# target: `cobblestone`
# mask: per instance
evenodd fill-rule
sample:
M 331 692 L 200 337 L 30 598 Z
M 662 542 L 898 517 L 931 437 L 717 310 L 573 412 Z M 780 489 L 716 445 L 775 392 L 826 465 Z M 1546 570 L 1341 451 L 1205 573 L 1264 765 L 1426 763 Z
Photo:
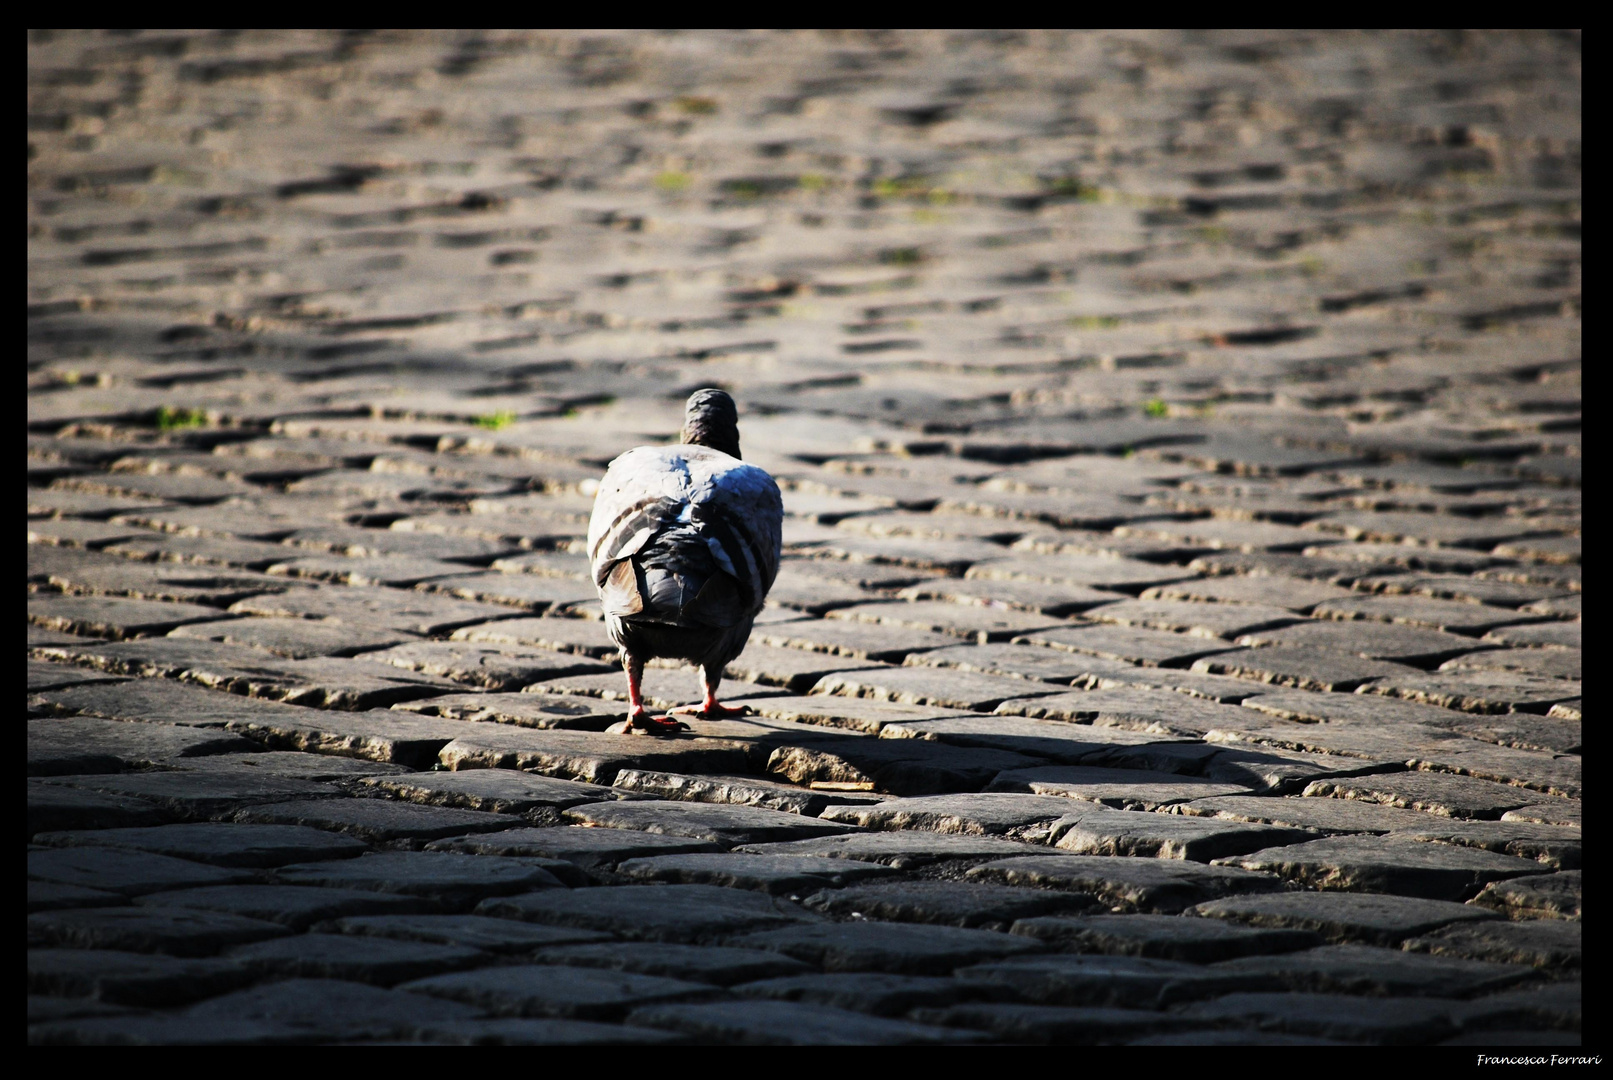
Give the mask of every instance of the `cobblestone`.
M 1582 864 L 1581 34 L 1573 32 L 1153 31 L 268 31 L 30 31 L 28 46 L 27 572 L 29 1043 L 761 1044 L 1578 1045 L 1582 1007 Z M 596 600 L 584 534 L 605 465 L 632 446 L 674 442 L 689 392 L 717 385 L 736 399 L 745 458 L 778 479 L 785 506 L 782 569 L 719 693 L 746 712 L 661 739 L 625 734 L 626 683 Z M 697 673 L 663 660 L 642 681 L 650 709 L 696 701 Z

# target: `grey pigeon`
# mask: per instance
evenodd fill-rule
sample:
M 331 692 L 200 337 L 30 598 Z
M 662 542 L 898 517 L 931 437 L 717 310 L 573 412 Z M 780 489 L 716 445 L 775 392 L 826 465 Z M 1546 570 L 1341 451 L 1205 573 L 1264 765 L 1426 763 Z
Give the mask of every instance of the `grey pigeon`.
M 655 657 L 685 659 L 700 667 L 704 696 L 701 706 L 676 709 L 712 720 L 744 712 L 719 705 L 715 694 L 726 665 L 743 650 L 777 572 L 781 552 L 782 496 L 766 470 L 740 461 L 736 405 L 725 391 L 705 388 L 688 398 L 681 445 L 637 447 L 612 460 L 597 494 L 587 540 L 593 580 L 601 598 L 608 635 L 619 646 L 629 685 L 630 727 L 653 733 L 672 733 L 688 727 L 670 717 L 651 717 L 643 705 L 640 685 L 644 661 Z

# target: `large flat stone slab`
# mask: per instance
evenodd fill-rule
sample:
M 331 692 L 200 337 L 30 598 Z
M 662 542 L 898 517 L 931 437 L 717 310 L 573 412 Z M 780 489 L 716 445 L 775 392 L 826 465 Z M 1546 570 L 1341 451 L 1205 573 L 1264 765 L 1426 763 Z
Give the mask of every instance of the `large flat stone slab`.
M 1411 771 L 1343 779 L 1315 780 L 1304 789 L 1306 797 L 1328 797 L 1364 801 L 1420 811 L 1443 817 L 1466 819 L 1499 819 L 1503 813 L 1536 802 L 1534 794 L 1524 789 L 1467 776 L 1419 771 Z
M 760 715 L 782 720 L 849 729 L 873 734 L 879 732 L 885 724 L 914 720 L 924 720 L 968 715 L 968 710 L 917 705 L 833 695 L 779 697 L 754 700 L 747 705 Z
M 626 860 L 673 854 L 721 851 L 721 846 L 709 841 L 628 830 L 595 829 L 584 826 L 563 826 L 554 828 L 518 828 L 436 841 L 427 845 L 427 850 L 464 852 L 482 855 L 536 857 L 566 861 L 584 868 L 609 867 Z
M 32 596 L 28 603 L 28 622 L 42 628 L 102 638 L 123 639 L 165 634 L 181 625 L 218 620 L 221 613 L 218 608 L 192 603 L 157 600 L 139 600 L 100 596 L 56 596 Z
M 1582 909 L 1582 871 L 1567 870 L 1552 874 L 1521 877 L 1510 880 L 1490 882 L 1472 902 L 1477 905 L 1500 912 L 1513 919 L 1535 918 L 1580 919 Z
M 116 907 L 52 911 L 28 915 L 28 945 L 59 946 L 78 949 L 109 949 L 190 957 L 211 956 L 230 946 L 282 936 L 292 931 L 278 922 L 223 911 L 173 907 Z
M 446 911 L 466 910 L 485 898 L 564 886 L 540 861 L 440 852 L 408 851 L 373 852 L 351 860 L 298 864 L 277 868 L 274 880 L 287 884 L 363 890 L 427 898 Z
M 590 696 L 512 692 L 478 693 L 450 694 L 395 704 L 395 710 L 459 720 L 492 722 L 532 728 L 567 728 L 588 731 L 602 731 L 627 717 L 627 704 Z
M 799 784 L 848 784 L 893 795 L 918 795 L 981 790 L 1002 770 L 1030 767 L 1039 761 L 1021 754 L 992 749 L 958 747 L 927 740 L 847 737 L 808 741 L 774 750 L 767 761 L 767 770 Z
M 150 827 L 50 832 L 35 835 L 33 843 L 56 847 L 92 846 L 147 853 L 224 867 L 263 868 L 298 862 L 355 857 L 368 849 L 361 841 L 302 826 L 201 822 Z
M 239 754 L 257 751 L 261 747 L 241 737 L 223 732 L 155 723 L 135 723 L 88 717 L 63 717 L 29 721 L 26 727 L 26 775 L 40 776 L 116 772 L 159 765 L 174 759 L 216 754 Z
M 959 978 L 1004 988 L 1020 1000 L 1048 1005 L 1141 1007 L 1151 1009 L 1264 984 L 1258 977 L 1219 972 L 1197 965 L 1170 960 L 1118 955 L 1043 955 L 1013 958 L 964 968 L 957 972 Z
M 1235 726 L 1243 719 L 1236 706 L 1172 689 L 1129 687 L 1068 691 L 1046 697 L 1005 702 L 995 710 L 999 715 L 1014 715 L 1065 721 L 1195 739 L 1210 730 Z
M 1366 998 L 1317 993 L 1271 992 L 1239 992 L 1188 1007 L 1186 1014 L 1191 1020 L 1254 1027 L 1262 1033 L 1277 1032 L 1315 1035 L 1347 1042 L 1386 1045 L 1426 1045 L 1454 1033 L 1460 1004 L 1444 1000 L 1395 997 Z
M 103 829 L 157 825 L 173 819 L 171 813 L 139 798 L 114 795 L 38 781 L 28 781 L 26 785 L 27 809 L 26 831 L 30 837 L 40 833 L 80 829 Z
M 1257 850 L 1273 844 L 1301 842 L 1312 836 L 1308 831 L 1277 826 L 1237 823 L 1176 815 L 1104 808 L 1082 813 L 1069 820 L 1054 845 L 1061 850 L 1084 855 L 1139 856 L 1207 862 L 1215 858 Z
M 309 933 L 232 948 L 229 957 L 250 971 L 267 975 L 349 980 L 383 987 L 487 963 L 491 957 L 476 949 L 459 946 L 323 933 Z
M 1550 919 L 1532 919 L 1524 921 L 1489 921 L 1445 926 L 1406 941 L 1403 947 L 1409 951 L 1502 964 L 1523 965 L 1545 969 L 1550 973 L 1582 967 L 1583 945 L 1582 923 Z
M 371 842 L 426 841 L 513 828 L 525 824 L 522 818 L 510 815 L 400 802 L 390 800 L 349 798 L 324 801 L 305 800 L 270 803 L 251 807 L 238 813 L 234 820 L 268 824 L 292 824 L 347 833 Z
M 1052 836 L 1052 823 L 1070 815 L 1070 804 L 1055 796 L 1036 796 L 1001 793 L 977 793 L 890 799 L 869 805 L 853 805 L 832 807 L 823 812 L 822 819 L 881 831 L 920 830 L 957 834 L 1008 836 L 1043 843 Z
M 879 801 L 880 797 L 872 794 L 838 793 L 822 792 L 762 778 L 688 775 L 644 770 L 624 770 L 615 777 L 612 791 L 656 798 L 757 807 L 816 817 L 830 806 L 849 804 L 861 805 Z
M 30 878 L 115 892 L 128 896 L 201 886 L 234 884 L 255 880 L 252 874 L 158 854 L 109 847 L 85 846 L 56 849 L 29 850 L 27 858 L 27 873 Z
M 1055 796 L 1127 810 L 1150 811 L 1176 803 L 1216 796 L 1247 794 L 1252 789 L 1246 785 L 1221 783 L 1201 777 L 1145 770 L 1088 766 L 1041 766 L 1000 772 L 987 788 L 988 792 L 1021 792 L 1044 796 Z M 1068 812 L 1077 813 L 1073 806 Z
M 1000 930 L 1006 930 L 1017 920 L 1039 916 L 1083 911 L 1094 905 L 1092 899 L 1082 894 L 975 882 L 941 881 L 914 881 L 906 882 L 876 882 L 823 891 L 804 899 L 807 907 L 841 919 L 873 919 L 890 922 L 920 923 Z
M 953 926 L 871 922 L 818 923 L 748 934 L 731 940 L 731 944 L 752 948 L 771 949 L 805 961 L 830 972 L 872 971 L 893 974 L 945 974 L 965 965 L 1042 951 L 1043 946 L 1025 939 L 991 931 L 967 929 Z
M 1164 630 L 1122 625 L 1086 624 L 1032 632 L 1013 638 L 1015 642 L 1052 648 L 1135 664 L 1154 666 L 1186 667 L 1197 659 L 1236 648 L 1231 641 Z
M 620 794 L 611 788 L 506 769 L 472 769 L 456 772 L 429 772 L 367 778 L 361 782 L 363 786 L 414 802 L 504 814 L 524 814 L 542 808 L 561 810 L 586 803 L 616 800 Z
M 1312 930 L 1331 942 L 1372 944 L 1392 946 L 1412 936 L 1423 934 L 1443 926 L 1493 918 L 1491 914 L 1472 905 L 1414 897 L 1366 893 L 1306 892 L 1235 896 L 1206 902 L 1192 909 L 1194 914 L 1208 918 L 1231 920 L 1248 926 Z
M 1213 898 L 1244 893 L 1268 893 L 1282 889 L 1281 881 L 1273 875 L 1175 860 L 1129 857 L 1073 855 L 1055 850 L 1035 858 L 1016 857 L 983 863 L 968 872 L 971 879 L 1087 893 L 1117 911 L 1174 913 Z
M 899 830 L 891 832 L 865 833 L 781 843 L 742 846 L 739 851 L 770 855 L 806 855 L 880 863 L 903 871 L 937 863 L 968 865 L 1019 856 L 1042 856 L 1055 854 L 1043 845 L 1017 842 L 995 837 L 954 835 Z
M 1057 620 L 1044 615 L 974 604 L 955 604 L 944 601 L 916 599 L 896 602 L 884 601 L 836 608 L 826 613 L 827 618 L 910 627 L 961 637 L 979 644 L 1008 640 L 1016 635 L 1057 625 Z
M 120 720 L 140 720 L 192 727 L 223 727 L 233 721 L 275 720 L 282 721 L 307 715 L 307 711 L 296 706 L 207 689 L 163 678 L 147 678 L 112 685 L 84 686 L 42 694 L 38 698 L 48 712 L 66 715 L 80 714 Z
M 150 802 L 174 817 L 186 820 L 218 819 L 247 807 L 294 798 L 315 802 L 340 796 L 340 790 L 329 784 L 282 777 L 242 768 L 213 769 L 159 772 L 155 771 L 56 778 L 49 782 L 107 794 L 133 797 Z
M 1459 998 L 1500 990 L 1530 977 L 1533 973 L 1527 967 L 1423 954 L 1362 944 L 1337 944 L 1275 956 L 1246 957 L 1217 963 L 1214 969 L 1265 976 L 1295 992 L 1330 992 L 1368 995 Z
M 252 597 L 233 604 L 229 609 L 232 614 L 277 618 L 321 619 L 359 627 L 369 632 L 380 629 L 417 634 L 443 634 L 465 626 L 513 617 L 519 612 L 507 607 L 457 599 L 445 596 L 371 586 L 348 586 L 340 588 L 300 588 L 277 594 Z
M 252 647 L 295 659 L 323 656 L 348 656 L 396 645 L 412 639 L 412 634 L 383 628 L 373 628 L 342 622 L 306 618 L 236 617 L 215 622 L 186 624 L 167 634 L 172 638 L 211 641 L 231 645 Z
M 607 673 L 615 666 L 570 653 L 559 653 L 545 649 L 451 641 L 408 642 L 362 655 L 365 660 L 438 676 L 495 691 L 515 691 L 534 683 L 572 675 Z
M 756 892 L 699 884 L 628 886 L 575 890 L 554 890 L 483 901 L 476 913 L 549 925 L 611 931 L 628 939 L 692 943 L 711 941 L 803 921 L 808 915 L 788 902 Z
M 608 786 L 620 771 L 630 768 L 676 772 L 733 774 L 746 772 L 751 763 L 752 747 L 739 741 L 686 735 L 666 739 L 565 730 L 538 730 L 490 724 L 460 725 L 456 736 L 440 750 L 439 760 L 451 769 L 486 768 L 516 769 Z
M 1074 952 L 1155 958 L 1203 964 L 1245 956 L 1282 953 L 1321 945 L 1321 936 L 1309 930 L 1242 927 L 1211 919 L 1137 913 L 1122 915 L 1044 916 L 1016 920 L 1010 932 L 1054 944 Z
M 410 942 L 425 942 L 457 946 L 497 954 L 529 952 L 540 947 L 611 940 L 609 934 L 590 930 L 554 928 L 478 915 L 421 913 L 344 917 L 318 925 L 322 931 Z
M 1027 680 L 968 672 L 951 668 L 914 667 L 870 669 L 827 675 L 815 685 L 812 692 L 871 698 L 909 704 L 986 711 L 1009 699 L 1030 698 L 1058 692 L 1055 687 Z
M 1245 796 L 1232 795 L 1211 797 L 1171 805 L 1171 813 L 1287 826 L 1325 834 L 1388 833 L 1398 830 L 1414 830 L 1433 825 L 1421 811 L 1400 809 L 1374 802 L 1321 798 Z
M 611 943 L 560 945 L 542 949 L 533 955 L 538 962 L 636 973 L 727 987 L 739 983 L 802 974 L 812 970 L 808 965 L 775 952 L 710 945 L 696 946 L 656 942 Z
M 909 666 L 955 668 L 961 671 L 1013 677 L 1065 686 L 1088 674 L 1091 664 L 1077 654 L 1058 649 L 1025 644 L 995 643 L 979 645 L 962 645 L 910 654 L 905 663 Z
M 1192 671 L 1210 674 L 1222 674 L 1255 681 L 1296 687 L 1307 690 L 1342 693 L 1351 691 L 1373 680 L 1412 676 L 1417 670 L 1406 665 L 1362 657 L 1351 651 L 1330 649 L 1317 646 L 1281 644 L 1255 648 L 1236 649 L 1193 661 Z
M 778 842 L 841 834 L 852 830 L 850 826 L 759 807 L 660 800 L 633 800 L 577 806 L 564 812 L 564 819 L 596 827 L 623 829 L 692 837 L 731 847 L 746 844 Z
M 630 859 L 619 864 L 615 871 L 630 878 L 681 884 L 707 884 L 762 891 L 774 895 L 788 895 L 793 900 L 827 887 L 838 887 L 862 880 L 893 877 L 898 871 L 878 864 L 806 855 L 771 855 L 727 852 L 672 854 Z
M 1000 715 L 987 717 L 964 716 L 918 721 L 898 721 L 884 725 L 880 733 L 883 738 L 920 738 L 959 746 L 988 748 L 1039 757 L 1063 764 L 1077 764 L 1121 746 L 1130 746 L 1157 741 L 1158 736 L 1111 727 Z M 1004 704 L 1013 707 L 1024 699 Z
M 1314 888 L 1375 892 L 1453 901 L 1470 899 L 1489 883 L 1538 872 L 1539 864 L 1512 856 L 1450 845 L 1420 843 L 1386 837 L 1350 836 L 1332 837 L 1230 857 L 1220 861 L 1228 865 L 1278 874 L 1287 880 Z
M 901 1017 L 915 1007 L 947 1005 L 991 995 L 992 989 L 960 979 L 942 976 L 892 975 L 873 972 L 835 972 L 823 974 L 809 974 L 761 980 L 735 988 L 736 993 L 747 998 L 803 1002 L 879 1016 Z
M 980 1042 L 978 1033 L 962 1032 L 793 1001 L 746 1001 L 646 1006 L 632 1012 L 629 1022 L 679 1033 L 701 1042 L 728 1045 L 923 1045 Z
M 104 949 L 29 949 L 27 959 L 29 992 L 63 997 L 90 998 L 109 1003 L 124 1003 L 143 1007 L 184 1005 L 196 1000 L 228 992 L 254 980 L 254 974 L 244 966 L 225 960 L 182 958 Z
M 915 627 L 841 620 L 801 620 L 776 625 L 758 626 L 753 630 L 751 640 L 770 646 L 797 649 L 869 661 L 900 663 L 908 654 L 957 645 L 955 636 Z

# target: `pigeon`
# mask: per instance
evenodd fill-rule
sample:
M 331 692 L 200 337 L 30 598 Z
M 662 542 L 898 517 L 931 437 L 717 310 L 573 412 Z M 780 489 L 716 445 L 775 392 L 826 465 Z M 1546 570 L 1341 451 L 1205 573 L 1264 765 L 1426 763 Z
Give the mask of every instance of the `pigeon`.
M 741 461 L 735 402 L 722 390 L 702 389 L 688 397 L 680 445 L 637 447 L 612 460 L 598 490 L 587 537 L 591 574 L 602 602 L 607 632 L 618 648 L 629 685 L 629 729 L 654 734 L 674 734 L 689 727 L 671 716 L 652 717 L 643 705 L 640 685 L 644 663 L 652 658 L 682 658 L 700 667 L 703 703 L 671 710 L 713 720 L 744 713 L 719 704 L 716 693 L 726 665 L 742 652 L 777 573 L 781 552 L 782 500 L 778 485 L 764 469 Z

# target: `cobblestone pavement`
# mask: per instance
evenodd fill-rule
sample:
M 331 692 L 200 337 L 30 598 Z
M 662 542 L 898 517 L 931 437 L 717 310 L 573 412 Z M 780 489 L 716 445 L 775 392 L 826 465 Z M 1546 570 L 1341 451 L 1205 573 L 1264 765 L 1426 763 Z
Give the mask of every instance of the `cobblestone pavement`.
M 1577 1045 L 1580 1025 L 1580 40 L 1578 34 L 1028 34 L 1000 33 L 32 34 L 28 48 L 28 1010 L 30 1042 L 844 1043 L 1031 1042 Z M 673 438 L 691 389 L 721 385 L 740 401 L 743 450 L 786 490 L 785 569 L 723 696 L 753 711 L 670 740 L 615 734 L 625 699 L 579 548 L 602 466 L 630 446 Z M 649 670 L 652 707 L 698 699 L 693 671 Z

